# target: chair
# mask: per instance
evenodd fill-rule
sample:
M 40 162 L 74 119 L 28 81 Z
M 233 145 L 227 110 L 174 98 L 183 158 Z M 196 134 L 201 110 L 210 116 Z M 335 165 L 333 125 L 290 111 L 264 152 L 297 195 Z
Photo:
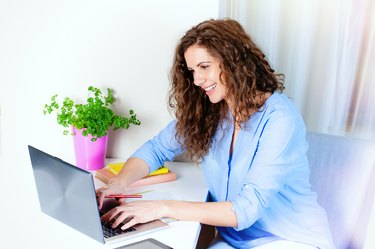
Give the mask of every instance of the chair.
M 373 210 L 375 197 L 375 141 L 365 140 L 355 138 L 315 133 L 307 133 L 307 140 L 309 144 L 308 155 L 311 173 L 310 180 L 312 185 L 312 189 L 318 193 L 318 202 L 325 208 L 332 233 L 334 243 L 338 249 L 363 249 L 366 236 L 366 232 L 369 225 L 375 222 L 375 221 L 370 222 L 371 211 Z

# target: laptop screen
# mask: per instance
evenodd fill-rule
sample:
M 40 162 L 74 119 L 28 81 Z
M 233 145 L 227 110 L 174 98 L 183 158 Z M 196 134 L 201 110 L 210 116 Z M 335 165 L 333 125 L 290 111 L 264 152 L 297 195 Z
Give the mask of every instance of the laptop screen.
M 104 244 L 104 241 L 96 197 L 95 188 L 91 173 L 83 170 L 64 161 L 48 154 L 29 145 L 28 147 L 40 204 L 41 210 L 48 215 L 85 234 Z

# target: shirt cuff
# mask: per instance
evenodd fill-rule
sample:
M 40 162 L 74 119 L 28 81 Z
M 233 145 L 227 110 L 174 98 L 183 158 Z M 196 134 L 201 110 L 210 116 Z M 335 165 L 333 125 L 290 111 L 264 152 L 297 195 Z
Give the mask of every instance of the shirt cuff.
M 236 216 L 237 220 L 237 227 L 232 228 L 237 231 L 240 231 L 244 229 L 248 228 L 248 224 L 246 224 L 245 219 L 245 214 L 243 210 L 245 210 L 247 209 L 240 206 L 247 205 L 244 203 L 240 204 L 238 199 L 234 200 L 232 200 L 232 209 L 234 212 Z

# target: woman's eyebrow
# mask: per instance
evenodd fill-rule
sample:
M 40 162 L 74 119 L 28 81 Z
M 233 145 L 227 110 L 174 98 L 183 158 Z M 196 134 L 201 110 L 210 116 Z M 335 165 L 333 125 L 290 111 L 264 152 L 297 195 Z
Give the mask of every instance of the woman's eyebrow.
M 203 62 L 200 62 L 195 66 L 198 67 L 202 64 L 205 63 L 210 63 L 210 61 L 201 61 Z M 190 71 L 192 68 L 188 66 L 187 67 Z
M 210 61 L 203 61 L 199 63 L 198 62 L 197 66 L 198 68 L 201 64 L 206 63 L 210 63 Z

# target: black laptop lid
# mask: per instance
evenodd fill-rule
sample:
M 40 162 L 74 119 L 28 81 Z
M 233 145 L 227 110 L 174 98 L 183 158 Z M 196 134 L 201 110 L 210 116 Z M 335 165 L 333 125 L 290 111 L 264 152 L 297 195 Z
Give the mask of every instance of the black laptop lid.
M 29 145 L 28 147 L 31 161 L 41 209 L 44 213 L 87 235 L 103 243 L 104 241 L 98 209 L 96 198 L 95 189 L 91 173 L 83 170 L 64 161 L 48 154 Z

